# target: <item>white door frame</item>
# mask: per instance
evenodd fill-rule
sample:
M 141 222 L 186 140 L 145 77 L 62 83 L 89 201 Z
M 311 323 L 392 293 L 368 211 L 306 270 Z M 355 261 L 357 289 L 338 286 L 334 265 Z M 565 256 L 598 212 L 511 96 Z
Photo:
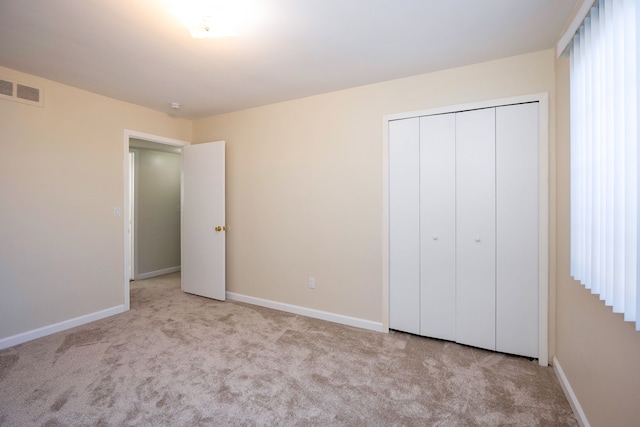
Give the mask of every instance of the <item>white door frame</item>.
M 137 169 L 135 165 L 138 159 L 137 152 L 131 150 L 129 145 L 129 179 L 130 185 L 128 186 L 129 192 L 128 198 L 129 202 L 128 219 L 128 230 L 129 234 L 128 238 L 129 244 L 129 259 L 130 263 L 129 268 L 130 273 L 129 281 L 136 279 L 136 265 L 137 260 L 136 251 L 137 240 L 135 236 L 137 232 L 136 221 L 137 213 L 135 203 L 137 195 L 137 188 L 135 188 L 137 181 L 136 177 Z
M 130 292 L 129 273 L 131 269 L 130 263 L 131 261 L 129 233 L 129 217 L 130 199 L 129 188 L 131 179 L 130 174 L 131 169 L 129 153 L 129 148 L 130 138 L 134 138 L 162 144 L 180 147 L 191 144 L 188 142 L 179 140 L 150 134 L 127 129 L 124 129 L 124 150 L 123 159 L 124 185 L 123 222 L 124 250 L 124 267 L 123 271 L 124 283 L 124 305 L 125 311 L 130 309 Z
M 388 121 L 429 115 L 451 113 L 460 111 L 495 107 L 505 105 L 532 102 L 539 102 L 539 223 L 539 326 L 538 359 L 540 365 L 547 366 L 549 362 L 548 321 L 548 310 L 549 280 L 556 280 L 549 277 L 549 109 L 548 92 L 528 95 L 444 107 L 424 110 L 393 114 L 383 116 L 383 140 L 382 167 L 383 171 L 382 246 L 383 261 L 382 266 L 382 312 L 383 330 L 388 332 L 389 328 L 389 136 Z

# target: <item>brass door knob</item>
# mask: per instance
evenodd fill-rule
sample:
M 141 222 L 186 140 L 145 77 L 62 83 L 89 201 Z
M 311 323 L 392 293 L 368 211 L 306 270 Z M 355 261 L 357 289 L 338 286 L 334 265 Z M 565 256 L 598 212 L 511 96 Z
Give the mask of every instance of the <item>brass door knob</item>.
M 222 227 L 220 226 L 216 226 L 214 230 L 217 232 L 218 232 L 222 231 Z

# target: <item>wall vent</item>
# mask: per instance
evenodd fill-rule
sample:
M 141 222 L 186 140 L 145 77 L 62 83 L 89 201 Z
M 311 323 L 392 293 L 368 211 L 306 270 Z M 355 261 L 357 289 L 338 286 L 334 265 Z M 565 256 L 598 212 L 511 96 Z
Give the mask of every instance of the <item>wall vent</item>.
M 13 101 L 35 106 L 44 107 L 43 102 L 42 89 L 13 81 L 0 77 L 0 100 L 6 100 Z
M 13 83 L 9 81 L 3 80 L 0 79 L 0 94 L 2 95 L 9 96 L 13 96 Z

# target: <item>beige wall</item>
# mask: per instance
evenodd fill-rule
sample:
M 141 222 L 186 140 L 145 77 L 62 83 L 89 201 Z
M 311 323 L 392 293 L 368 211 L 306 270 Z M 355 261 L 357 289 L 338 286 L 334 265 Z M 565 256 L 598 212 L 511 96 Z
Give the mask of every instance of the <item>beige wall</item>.
M 569 66 L 567 58 L 556 61 L 557 107 L 557 243 L 557 291 L 556 356 L 572 387 L 584 411 L 591 426 L 640 426 L 640 332 L 636 332 L 631 323 L 624 322 L 621 314 L 613 314 L 611 309 L 570 277 L 570 183 L 569 98 Z
M 180 213 L 178 209 L 181 202 L 181 176 L 182 166 L 180 154 L 159 151 L 148 149 L 131 149 L 135 154 L 135 201 L 136 271 L 136 275 L 151 273 L 180 266 Z
M 0 67 L 0 78 L 17 79 L 44 89 L 45 108 L 0 100 L 0 192 L 2 199 L 0 238 L 0 339 L 79 316 L 123 304 L 123 218 L 113 218 L 113 207 L 123 207 L 123 132 L 124 128 L 193 142 L 227 140 L 227 216 L 229 224 L 227 266 L 229 291 L 375 321 L 382 323 L 382 116 L 388 114 L 540 92 L 550 93 L 550 355 L 556 355 L 592 426 L 635 425 L 640 418 L 640 334 L 569 276 L 569 157 L 568 61 L 555 61 L 551 50 L 526 55 L 371 85 L 199 120 L 191 122 Z M 317 289 L 308 290 L 307 276 L 317 277 Z
M 113 218 L 113 207 L 123 207 L 124 191 L 123 169 L 124 149 L 124 128 L 189 141 L 191 137 L 192 122 L 154 111 L 0 67 L 0 77 L 16 79 L 43 89 L 44 109 L 0 99 L 0 193 L 2 197 L 0 215 L 0 339 L 73 318 L 124 304 L 124 250 L 123 217 Z
M 550 145 L 555 148 L 554 59 L 551 50 L 341 91 L 194 121 L 194 143 L 223 139 L 227 142 L 227 220 L 231 228 L 227 236 L 227 287 L 229 291 L 383 323 L 382 254 L 382 117 L 389 114 L 543 92 L 550 93 Z M 307 289 L 308 276 L 317 277 L 316 290 Z

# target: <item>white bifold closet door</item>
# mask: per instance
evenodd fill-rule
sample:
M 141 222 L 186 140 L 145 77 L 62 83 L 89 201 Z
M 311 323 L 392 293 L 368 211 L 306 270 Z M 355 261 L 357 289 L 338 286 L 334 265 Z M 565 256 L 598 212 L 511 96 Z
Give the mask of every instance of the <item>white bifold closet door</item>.
M 390 239 L 389 243 L 390 263 L 390 293 L 390 324 L 392 328 L 415 334 L 420 334 L 420 288 L 420 210 L 419 195 L 420 175 L 419 152 L 419 122 L 418 118 L 393 121 L 389 123 L 389 139 L 394 142 L 389 145 L 389 195 L 390 210 L 389 215 Z
M 528 103 L 389 121 L 390 308 L 389 317 L 390 328 L 427 336 L 455 341 L 477 347 L 533 357 L 538 357 L 539 229 L 539 103 Z
M 497 270 L 496 285 L 496 351 L 538 357 L 539 295 L 539 109 L 538 103 L 527 103 L 496 108 L 496 222 L 497 226 L 496 259 Z
M 456 341 L 478 347 L 495 350 L 495 321 L 496 293 L 495 288 L 496 266 L 496 231 L 495 208 L 496 204 L 495 141 L 495 108 L 485 109 L 456 113 L 456 221 Z
M 455 113 L 420 117 L 420 229 L 420 335 L 449 340 L 456 340 L 456 265 L 455 261 L 456 245 L 456 168 L 455 164 L 456 142 Z

